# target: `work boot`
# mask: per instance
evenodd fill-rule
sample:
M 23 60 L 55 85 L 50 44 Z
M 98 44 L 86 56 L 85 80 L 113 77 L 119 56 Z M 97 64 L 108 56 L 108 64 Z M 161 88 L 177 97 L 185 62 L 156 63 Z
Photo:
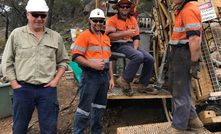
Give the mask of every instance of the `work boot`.
M 164 130 L 159 132 L 158 134 L 183 134 L 186 132 L 182 130 L 178 130 L 172 127 L 170 127 Z
M 140 84 L 139 83 L 137 92 L 150 94 L 153 95 L 154 95 L 158 94 L 158 90 L 150 86 L 148 86 L 148 87 Z
M 204 127 L 203 126 L 203 124 L 199 118 L 197 117 L 198 118 L 191 119 L 189 120 L 187 129 L 189 130 L 190 129 L 196 129 Z
M 129 83 L 122 78 L 122 77 L 123 76 L 119 77 L 116 81 L 118 85 L 120 85 L 121 88 L 123 93 L 127 96 L 132 96 L 134 92 L 133 91 L 130 85 L 130 83 Z

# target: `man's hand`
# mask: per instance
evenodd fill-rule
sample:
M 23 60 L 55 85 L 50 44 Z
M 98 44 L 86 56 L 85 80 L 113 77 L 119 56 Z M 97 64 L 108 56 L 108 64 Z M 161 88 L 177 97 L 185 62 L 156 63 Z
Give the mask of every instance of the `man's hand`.
M 99 60 L 101 61 L 93 62 L 92 63 L 92 68 L 96 69 L 97 70 L 104 70 L 105 65 L 104 60 Z
M 17 83 L 18 84 L 11 84 L 12 88 L 15 89 L 23 87 L 21 85 Z
M 109 87 L 108 91 L 111 91 L 114 87 L 115 86 L 114 81 L 113 79 L 110 79 L 109 83 Z
M 10 83 L 13 89 L 21 88 L 22 86 L 19 84 L 18 83 L 16 80 L 12 80 L 11 82 L 10 80 Z
M 130 28 L 130 29 L 127 30 L 126 33 L 127 31 L 127 36 L 134 37 L 135 31 L 135 30 Z
M 59 82 L 60 81 L 58 81 L 54 79 L 54 80 L 51 81 L 47 84 L 43 86 L 45 87 L 49 87 L 47 86 L 53 87 L 57 87 L 57 86 Z
M 201 60 L 197 60 L 199 61 L 192 61 L 191 64 L 190 72 L 193 78 L 194 78 L 199 80 L 200 78 L 198 76 L 198 70 L 200 73 L 199 62 L 201 62 Z

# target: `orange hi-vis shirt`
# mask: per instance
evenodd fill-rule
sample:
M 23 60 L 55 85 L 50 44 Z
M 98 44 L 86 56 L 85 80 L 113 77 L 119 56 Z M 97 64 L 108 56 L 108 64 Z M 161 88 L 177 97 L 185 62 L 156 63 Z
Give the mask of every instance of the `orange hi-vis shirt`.
M 175 23 L 173 27 L 173 31 L 172 36 L 169 42 L 170 45 L 176 45 L 180 46 L 184 45 L 188 45 L 189 41 L 189 36 L 193 35 L 197 35 L 201 37 L 202 37 L 202 19 L 199 8 L 193 4 L 187 1 L 176 13 L 175 19 Z
M 137 39 L 140 40 L 139 31 L 139 27 L 135 18 L 134 17 L 129 15 L 126 20 L 121 17 L 119 13 L 109 18 L 106 24 L 105 34 L 110 35 L 112 33 L 119 33 L 124 32 L 131 28 L 131 29 L 135 29 L 135 33 L 133 38 L 132 38 L 129 36 L 124 37 L 124 38 L 117 41 L 110 41 L 113 42 L 134 42 L 132 41 Z
M 110 40 L 108 36 L 104 34 L 100 33 L 100 41 L 99 38 L 89 29 L 86 30 L 80 34 L 79 35 L 76 39 L 74 47 L 72 50 L 72 60 L 73 60 L 79 56 L 82 56 L 89 61 L 94 62 L 96 62 L 100 60 L 104 60 L 105 64 L 105 69 L 108 70 L 109 68 L 109 62 L 111 57 L 111 53 L 110 46 L 111 48 L 110 41 Z M 91 68 L 79 66 L 83 69 L 82 70 L 88 71 L 89 70 L 94 70 Z

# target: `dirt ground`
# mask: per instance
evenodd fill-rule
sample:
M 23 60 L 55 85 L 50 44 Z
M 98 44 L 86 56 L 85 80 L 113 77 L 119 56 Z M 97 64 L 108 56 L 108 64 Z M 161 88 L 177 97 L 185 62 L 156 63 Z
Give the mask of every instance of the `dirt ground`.
M 152 100 L 108 100 L 107 108 L 103 117 L 102 122 L 104 129 L 105 134 L 115 134 L 118 127 L 130 126 L 137 125 L 152 123 L 165 122 L 165 118 L 162 105 L 160 99 L 156 99 Z M 60 109 L 62 109 L 68 105 L 74 97 L 76 93 L 77 88 L 73 81 L 73 74 L 69 73 L 64 75 L 61 80 L 58 86 L 58 97 L 59 101 Z M 69 108 L 59 113 L 58 124 L 58 134 L 71 134 L 73 131 L 73 121 L 75 113 L 76 108 L 78 103 L 78 96 Z M 9 118 L 0 119 L 0 134 L 12 134 L 11 128 L 13 123 L 12 121 L 12 117 L 7 117 Z M 30 129 L 29 127 L 28 134 L 39 134 L 39 124 L 35 123 Z M 30 122 L 31 125 L 35 121 L 37 121 L 36 109 Z M 89 122 L 88 126 L 85 131 L 85 134 L 90 134 Z

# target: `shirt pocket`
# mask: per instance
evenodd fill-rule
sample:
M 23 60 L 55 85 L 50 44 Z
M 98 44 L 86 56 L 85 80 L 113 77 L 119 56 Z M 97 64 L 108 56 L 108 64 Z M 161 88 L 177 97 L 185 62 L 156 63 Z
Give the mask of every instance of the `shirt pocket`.
M 18 44 L 18 55 L 16 55 L 20 58 L 24 58 L 22 59 L 26 58 L 25 59 L 32 57 L 34 55 L 33 51 L 34 52 L 33 50 L 34 46 L 29 44 L 24 44 L 26 43 L 22 44 Z
M 90 58 L 92 55 L 93 58 L 96 57 L 98 58 L 100 54 L 101 56 L 102 48 L 100 42 L 96 41 L 90 41 L 88 47 L 87 48 L 86 55 L 90 55 Z
M 111 48 L 110 50 L 111 45 L 109 41 L 103 41 L 103 44 L 104 48 L 103 49 L 105 53 L 103 54 L 105 54 L 105 58 L 108 59 L 111 57 Z
M 42 48 L 42 53 L 43 51 L 42 55 L 44 58 L 49 59 L 53 61 L 56 60 L 56 52 L 58 48 L 57 47 L 50 44 L 44 44 Z
M 104 40 L 103 43 L 106 47 L 111 47 L 110 41 L 106 40 Z

